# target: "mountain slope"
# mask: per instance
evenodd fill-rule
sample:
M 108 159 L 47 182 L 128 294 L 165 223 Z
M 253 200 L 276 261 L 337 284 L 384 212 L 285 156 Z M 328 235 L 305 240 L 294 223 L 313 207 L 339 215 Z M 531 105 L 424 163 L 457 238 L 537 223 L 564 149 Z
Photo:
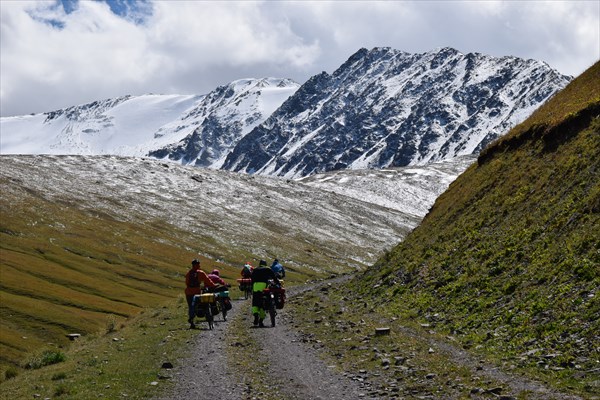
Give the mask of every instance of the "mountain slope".
M 450 184 L 457 176 L 465 170 L 475 161 L 475 157 L 469 156 L 463 156 L 447 161 L 412 167 L 371 170 L 343 170 L 313 175 L 297 180 L 309 186 L 334 192 L 349 197 L 392 209 L 421 218 L 426 215 L 435 200 Z
M 324 72 L 311 78 L 266 121 L 242 139 L 224 163 L 224 169 L 289 177 L 300 177 L 324 171 L 348 168 L 355 169 L 415 165 L 452 158 L 461 155 L 476 154 L 487 144 L 521 121 L 554 93 L 564 87 L 569 80 L 541 62 L 510 57 L 496 58 L 475 53 L 465 55 L 451 48 L 445 48 L 422 54 L 411 54 L 387 48 L 375 48 L 371 50 L 361 49 L 331 75 Z
M 235 146 L 241 138 L 262 122 L 270 115 L 291 95 L 296 91 L 299 85 L 288 79 L 265 78 L 260 80 L 250 79 L 235 81 L 228 85 L 219 87 L 208 95 L 201 104 L 184 116 L 182 120 L 192 119 L 201 121 L 193 132 L 177 142 L 149 151 L 147 155 L 158 158 L 167 158 L 186 164 L 220 169 L 226 157 Z M 162 128 L 165 131 L 178 131 L 180 122 L 176 122 Z
M 298 84 L 287 79 L 266 78 L 239 80 L 218 88 L 204 96 L 182 95 L 159 95 L 127 96 L 90 103 L 42 114 L 0 118 L 0 151 L 4 154 L 110 155 L 168 157 L 182 163 L 219 168 L 223 158 L 242 136 L 264 120 L 287 98 L 298 88 Z
M 0 118 L 2 134 L 0 139 L 2 154 L 32 154 L 85 155 L 116 154 L 143 155 L 145 143 L 152 141 L 155 133 L 164 125 L 171 122 L 179 116 L 202 101 L 202 96 L 161 95 L 145 95 L 141 96 L 127 96 L 99 101 L 41 114 Z
M 205 96 L 153 95 L 120 97 L 41 114 L 0 119 L 0 153 L 5 154 L 58 154 L 148 156 L 204 167 L 295 178 L 338 169 L 371 169 L 422 164 L 475 154 L 523 119 L 570 80 L 541 62 L 510 57 L 497 58 L 475 53 L 463 54 L 451 48 L 439 49 L 421 54 L 411 54 L 388 48 L 360 49 L 331 75 L 324 72 L 311 78 L 301 86 L 287 79 L 242 79 L 220 87 Z
M 230 283 L 239 276 L 239 270 L 245 261 L 280 258 L 288 269 L 287 280 L 291 283 L 363 268 L 376 260 L 382 250 L 397 242 L 417 224 L 433 201 L 466 166 L 469 160 L 436 166 L 380 171 L 375 175 L 365 170 L 372 187 L 365 187 L 358 171 L 346 180 L 342 174 L 316 176 L 307 184 L 291 181 L 183 166 L 158 160 L 109 156 L 6 156 L 0 156 L 0 318 L 0 371 L 8 364 L 17 364 L 25 354 L 51 343 L 66 344 L 65 334 L 76 332 L 87 334 L 98 331 L 110 321 L 131 317 L 147 307 L 155 306 L 182 293 L 183 277 L 192 258 L 201 258 L 205 269 L 219 268 Z M 379 204 L 378 188 L 398 187 L 398 196 L 387 196 L 387 204 Z M 423 208 L 417 209 L 401 194 L 412 189 Z M 352 196 L 361 186 L 362 198 Z
M 420 226 L 369 270 L 356 287 L 374 302 L 389 298 L 383 312 L 399 315 L 434 326 L 443 333 L 452 335 L 465 346 L 498 358 L 507 368 L 522 369 L 545 380 L 576 389 L 587 396 L 600 394 L 597 376 L 600 336 L 600 243 L 598 235 L 600 229 L 600 63 L 596 63 L 529 118 L 483 152 L 478 162 L 461 175 L 437 201 Z

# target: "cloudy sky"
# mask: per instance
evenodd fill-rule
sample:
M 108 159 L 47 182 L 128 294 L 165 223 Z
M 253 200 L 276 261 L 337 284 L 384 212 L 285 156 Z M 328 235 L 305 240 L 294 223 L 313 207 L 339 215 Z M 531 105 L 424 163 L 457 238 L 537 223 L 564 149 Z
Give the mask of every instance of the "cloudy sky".
M 218 86 L 240 78 L 255 77 L 285 77 L 303 83 L 312 75 L 325 71 L 331 73 L 359 48 L 388 47 L 418 53 L 449 45 L 464 53 L 478 52 L 495 56 L 510 55 L 544 61 L 564 74 L 576 76 L 600 58 L 600 0 L 576 1 L 258 1 L 142 1 L 121 0 L 101 1 L 82 0 L 43 1 L 1 0 L 0 5 L 1 22 L 0 47 L 0 111 L 2 116 L 36 113 L 128 94 L 160 93 L 169 94 L 206 94 Z

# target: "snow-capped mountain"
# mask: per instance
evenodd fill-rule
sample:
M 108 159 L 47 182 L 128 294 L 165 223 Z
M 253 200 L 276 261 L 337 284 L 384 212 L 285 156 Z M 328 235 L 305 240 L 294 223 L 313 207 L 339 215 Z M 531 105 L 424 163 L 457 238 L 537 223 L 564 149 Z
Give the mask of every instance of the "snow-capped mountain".
M 226 157 L 233 149 L 239 140 L 268 117 L 290 96 L 298 89 L 300 85 L 288 79 L 265 78 L 267 79 L 248 79 L 235 81 L 228 85 L 219 87 L 204 98 L 202 102 L 185 114 L 180 120 L 162 127 L 154 136 L 171 136 L 184 125 L 186 121 L 193 121 L 193 132 L 188 130 L 186 136 L 177 141 L 165 140 L 170 143 L 147 153 L 151 157 L 162 158 L 167 157 L 185 164 L 192 164 L 205 167 L 220 168 Z
M 203 167 L 294 178 L 340 169 L 366 169 L 423 164 L 477 153 L 488 143 L 506 132 L 571 80 L 541 62 L 510 57 L 497 58 L 476 53 L 463 54 L 451 48 L 444 48 L 421 54 L 412 54 L 388 48 L 360 49 L 331 75 L 324 72 L 311 78 L 301 86 L 291 80 L 271 78 L 237 80 L 206 95 L 152 95 L 120 97 L 42 114 L 0 118 L 0 154 L 48 154 L 149 156 Z
M 144 156 L 150 154 L 160 158 L 168 157 L 186 164 L 193 164 L 218 168 L 224 157 L 241 138 L 269 116 L 286 99 L 297 90 L 300 85 L 288 79 L 265 78 L 239 80 L 218 88 L 207 95 L 156 95 L 128 96 L 85 104 L 42 114 L 0 118 L 0 153 L 5 154 L 117 155 L 132 156 Z
M 3 154 L 36 154 L 93 155 L 109 154 L 138 156 L 147 153 L 146 144 L 153 141 L 154 135 L 164 125 L 172 122 L 188 110 L 194 107 L 202 100 L 202 96 L 156 95 L 151 94 L 139 96 L 127 96 L 99 101 L 41 114 L 1 118 L 1 150 Z
M 570 81 L 571 77 L 563 76 L 542 62 L 511 57 L 497 58 L 476 53 L 463 54 L 452 48 L 444 48 L 421 54 L 412 54 L 388 48 L 375 48 L 371 50 L 361 49 L 331 75 L 324 72 L 311 78 L 268 119 L 241 140 L 223 165 L 225 169 L 293 178 L 330 170 L 374 168 L 423 164 L 478 152 L 488 143 L 505 133 Z

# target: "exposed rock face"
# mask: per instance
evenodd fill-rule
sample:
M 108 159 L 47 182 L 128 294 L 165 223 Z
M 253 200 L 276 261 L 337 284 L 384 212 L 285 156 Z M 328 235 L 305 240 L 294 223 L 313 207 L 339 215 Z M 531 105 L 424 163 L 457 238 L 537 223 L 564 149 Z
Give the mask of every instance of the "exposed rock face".
M 288 79 L 271 78 L 238 80 L 217 88 L 207 95 L 159 95 L 125 96 L 41 114 L 0 119 L 3 134 L 0 146 L 1 154 L 57 154 L 145 156 L 165 158 L 189 165 L 294 178 L 340 169 L 369 169 L 423 164 L 479 153 L 482 148 L 521 121 L 542 103 L 571 80 L 541 62 L 510 57 L 497 58 L 476 53 L 463 54 L 449 47 L 421 54 L 412 54 L 388 48 L 375 48 L 371 50 L 361 49 L 332 74 L 322 73 L 314 76 L 301 86 Z
M 191 164 L 204 167 L 220 168 L 226 157 L 230 153 L 241 138 L 262 122 L 286 99 L 296 91 L 299 85 L 288 79 L 267 78 L 258 80 L 252 79 L 235 81 L 228 85 L 219 87 L 204 98 L 202 102 L 183 117 L 182 121 L 191 120 L 198 121 L 197 126 L 193 131 L 177 142 L 149 152 L 149 156 L 160 158 L 167 157 L 171 159 L 180 161 L 184 164 Z
M 465 55 L 449 47 L 422 54 L 411 54 L 387 48 L 376 48 L 371 50 L 361 49 L 331 75 L 324 72 L 311 78 L 268 119 L 243 138 L 227 158 L 223 167 L 231 170 L 290 177 L 297 177 L 330 170 L 415 165 L 478 153 L 483 147 L 529 115 L 538 106 L 568 83 L 571 78 L 560 74 L 542 62 L 511 57 L 496 58 L 475 53 Z

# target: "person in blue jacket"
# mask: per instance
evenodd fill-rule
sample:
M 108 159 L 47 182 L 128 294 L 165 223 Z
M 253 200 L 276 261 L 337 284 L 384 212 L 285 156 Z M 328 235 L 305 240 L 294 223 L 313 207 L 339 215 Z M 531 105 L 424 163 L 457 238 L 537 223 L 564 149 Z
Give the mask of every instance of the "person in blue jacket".
M 281 279 L 285 278 L 285 270 L 282 264 L 279 263 L 278 259 L 275 259 L 272 264 L 270 269 L 274 272 L 275 276 L 279 279 Z

